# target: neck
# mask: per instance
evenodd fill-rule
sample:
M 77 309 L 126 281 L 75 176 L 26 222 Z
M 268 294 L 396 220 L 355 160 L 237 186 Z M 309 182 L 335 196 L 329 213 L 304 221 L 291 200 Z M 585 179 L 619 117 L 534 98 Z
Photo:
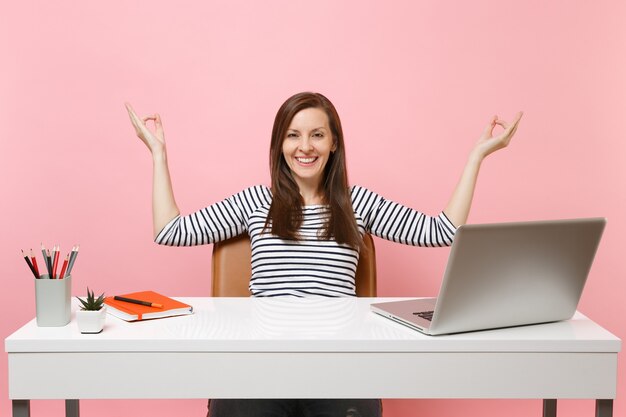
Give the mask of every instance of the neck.
M 313 185 L 309 184 L 299 184 L 299 192 L 303 199 L 305 205 L 317 205 L 325 203 L 324 193 L 322 188 L 320 184 Z

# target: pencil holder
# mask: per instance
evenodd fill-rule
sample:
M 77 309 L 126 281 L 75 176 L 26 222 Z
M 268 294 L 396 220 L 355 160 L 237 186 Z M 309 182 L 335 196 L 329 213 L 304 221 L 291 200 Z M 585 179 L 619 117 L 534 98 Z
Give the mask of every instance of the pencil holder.
M 39 279 L 35 279 L 36 305 L 36 317 L 37 325 L 41 327 L 55 327 L 64 326 L 70 322 L 71 314 L 71 276 L 67 276 L 63 279 L 49 279 L 47 274 L 41 275 Z

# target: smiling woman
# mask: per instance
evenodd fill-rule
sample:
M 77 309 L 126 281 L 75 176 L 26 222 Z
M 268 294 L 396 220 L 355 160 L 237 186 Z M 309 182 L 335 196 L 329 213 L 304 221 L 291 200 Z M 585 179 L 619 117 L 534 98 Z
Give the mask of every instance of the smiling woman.
M 360 246 L 361 236 L 356 223 L 349 193 L 343 133 L 340 119 L 334 106 L 326 97 L 318 93 L 304 92 L 290 97 L 279 109 L 275 118 L 270 147 L 270 165 L 272 177 L 272 192 L 274 197 L 265 226 L 274 234 L 289 239 L 298 239 L 298 231 L 302 223 L 303 207 L 318 204 L 327 205 L 330 214 L 320 227 L 319 233 L 325 240 L 334 239 L 337 243 L 346 244 L 356 249 Z
M 323 178 L 325 167 L 331 154 L 337 148 L 328 124 L 328 118 L 325 112 L 318 108 L 311 107 L 300 111 L 294 116 L 288 129 L 286 137 L 282 145 L 283 156 L 299 189 L 305 205 L 324 204 L 325 198 L 319 188 Z
M 317 296 L 332 297 L 355 296 L 355 276 L 363 234 L 370 233 L 387 240 L 415 246 L 447 246 L 451 244 L 457 227 L 466 221 L 480 165 L 485 156 L 508 145 L 517 128 L 522 113 L 510 124 L 494 116 L 473 148 L 460 180 L 445 210 L 436 216 L 430 216 L 388 200 L 364 187 L 348 185 L 344 140 L 340 119 L 332 103 L 321 94 L 305 92 L 290 97 L 279 109 L 274 122 L 270 147 L 271 187 L 254 186 L 189 215 L 181 216 L 175 201 L 169 174 L 162 123 L 158 114 L 139 118 L 128 104 L 127 109 L 138 136 L 150 149 L 153 159 L 153 223 L 156 242 L 163 245 L 186 246 L 219 242 L 244 233 L 250 235 L 252 254 L 252 272 L 249 286 L 251 295 L 259 297 L 282 296 L 305 297 Z M 380 400 L 211 400 L 208 414 L 214 417 L 261 416 L 272 410 L 285 417 L 334 415 L 345 416 L 379 417 L 382 413 Z M 505 128 L 499 135 L 492 135 L 497 124 Z M 147 126 L 148 121 L 155 121 L 154 134 Z

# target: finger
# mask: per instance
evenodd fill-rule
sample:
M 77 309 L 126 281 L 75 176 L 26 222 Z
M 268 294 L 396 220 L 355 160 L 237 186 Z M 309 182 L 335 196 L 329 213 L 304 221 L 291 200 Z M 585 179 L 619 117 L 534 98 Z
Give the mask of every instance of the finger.
M 515 133 L 517 130 L 517 126 L 518 128 L 517 123 L 511 131 L 510 136 L 511 138 Z
M 138 119 L 138 118 L 134 110 L 130 104 L 129 103 L 125 103 L 125 106 L 130 116 L 136 118 L 134 119 Z
M 154 115 L 150 115 L 148 116 L 144 116 L 146 117 L 142 118 L 142 123 L 143 121 L 144 126 L 148 127 L 148 121 L 152 120 L 153 121 L 156 123 L 156 116 Z
M 139 132 L 141 123 L 140 121 L 134 113 L 129 110 L 128 114 L 132 124 L 136 131 Z
M 148 130 L 146 124 L 146 119 L 148 118 L 141 119 L 138 117 L 132 108 L 129 103 L 125 103 L 127 109 L 132 123 L 135 129 L 137 136 L 141 138 L 145 143 L 145 137 L 147 133 L 148 135 Z
M 495 124 L 500 126 L 506 130 L 509 126 L 509 124 L 504 120 L 496 120 Z
M 516 125 L 520 121 L 523 114 L 521 111 L 517 113 L 513 121 L 510 125 L 504 120 L 498 120 L 496 123 L 502 126 L 506 129 L 507 127 Z
M 163 134 L 163 129 L 161 119 L 159 114 L 155 114 L 155 120 L 156 132 L 161 138 Z
M 517 126 L 521 119 L 523 115 L 523 112 L 521 111 L 519 112 L 518 112 L 515 119 L 513 123 L 516 127 Z
M 490 123 L 487 125 L 483 131 L 483 137 L 491 137 L 493 130 L 496 124 L 497 119 L 497 115 L 494 115 L 491 119 Z
M 138 117 L 129 103 L 125 103 L 125 105 L 132 123 L 136 130 L 139 132 L 141 123 L 140 119 Z
M 507 143 L 508 144 L 513 136 L 514 136 L 516 132 L 518 127 L 519 119 L 518 119 L 511 125 L 511 129 L 506 133 L 506 137 L 505 139 Z

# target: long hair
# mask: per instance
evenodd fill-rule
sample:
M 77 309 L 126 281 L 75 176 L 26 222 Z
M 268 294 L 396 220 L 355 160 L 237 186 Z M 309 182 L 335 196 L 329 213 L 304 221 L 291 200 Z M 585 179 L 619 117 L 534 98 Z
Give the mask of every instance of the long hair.
M 303 109 L 312 108 L 319 108 L 327 114 L 332 135 L 336 149 L 330 155 L 324 170 L 323 187 L 324 203 L 329 206 L 330 214 L 320 232 L 320 238 L 328 240 L 333 239 L 338 242 L 356 248 L 360 247 L 362 240 L 355 219 L 348 184 L 344 141 L 340 118 L 333 104 L 321 93 L 303 92 L 294 95 L 285 101 L 277 112 L 273 127 L 270 148 L 270 165 L 273 199 L 265 225 L 265 230 L 269 229 L 271 233 L 284 239 L 299 240 L 298 230 L 303 222 L 303 198 L 282 153 L 282 146 L 289 126 L 294 116 Z

